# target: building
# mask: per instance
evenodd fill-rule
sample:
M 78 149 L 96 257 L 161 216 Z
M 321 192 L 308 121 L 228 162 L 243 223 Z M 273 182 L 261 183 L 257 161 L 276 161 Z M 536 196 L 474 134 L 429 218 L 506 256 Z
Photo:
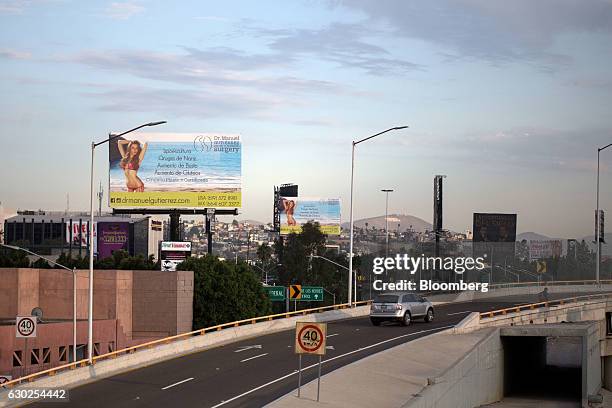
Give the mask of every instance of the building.
M 72 357 L 73 343 L 73 273 L 60 269 L 0 268 L 0 375 L 9 375 L 15 378 L 73 361 Z M 94 274 L 94 347 L 93 354 L 98 355 L 153 340 L 191 331 L 193 316 L 193 271 L 172 272 L 119 270 L 97 270 Z M 76 273 L 77 327 L 77 361 L 87 357 L 88 309 L 88 271 L 84 270 Z M 30 316 L 35 306 L 43 310 L 43 317 L 37 328 L 36 338 L 30 339 L 16 338 L 15 320 L 17 316 Z
M 62 253 L 68 253 L 74 256 L 86 256 L 89 252 L 89 215 L 85 213 L 74 213 L 35 211 L 23 211 L 4 221 L 4 243 L 23 247 L 37 253 L 44 255 L 58 255 Z M 163 237 L 163 224 L 159 219 L 148 216 L 144 217 L 116 216 L 94 216 L 94 252 L 98 258 L 109 257 L 113 250 L 121 249 L 126 250 L 131 256 L 140 255 L 147 258 L 152 254 L 156 260 L 159 256 L 159 243 Z M 98 234 L 99 228 L 109 233 L 105 235 Z

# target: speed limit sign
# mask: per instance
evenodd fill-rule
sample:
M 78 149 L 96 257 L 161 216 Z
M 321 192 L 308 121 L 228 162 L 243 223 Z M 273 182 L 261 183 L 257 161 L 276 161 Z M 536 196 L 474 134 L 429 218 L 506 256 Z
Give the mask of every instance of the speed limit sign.
M 35 338 L 36 336 L 37 320 L 37 316 L 18 316 L 16 319 L 16 338 Z
M 326 341 L 327 325 L 326 323 L 304 322 L 296 322 L 296 329 L 295 353 L 300 354 L 306 354 L 325 355 L 326 347 Z

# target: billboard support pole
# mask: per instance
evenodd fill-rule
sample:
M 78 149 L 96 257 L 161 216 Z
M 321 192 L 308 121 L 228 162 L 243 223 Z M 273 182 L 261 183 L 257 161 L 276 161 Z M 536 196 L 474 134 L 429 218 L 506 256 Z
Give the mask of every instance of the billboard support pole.
M 211 223 L 211 216 L 207 214 L 205 218 L 205 228 L 207 239 L 207 253 L 212 256 L 213 250 L 213 243 Z
M 180 213 L 176 212 L 170 212 L 170 240 L 176 242 L 180 241 L 181 240 L 180 235 L 181 237 L 180 230 Z

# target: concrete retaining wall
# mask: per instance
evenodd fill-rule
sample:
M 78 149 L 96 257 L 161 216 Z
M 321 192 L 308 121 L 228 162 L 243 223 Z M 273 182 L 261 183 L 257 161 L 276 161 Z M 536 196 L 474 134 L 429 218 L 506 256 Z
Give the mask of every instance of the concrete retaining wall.
M 112 359 L 104 360 L 91 366 L 83 367 L 70 371 L 63 371 L 54 376 L 47 376 L 33 382 L 17 386 L 13 389 L 28 388 L 62 388 L 69 389 L 82 384 L 118 374 L 131 369 L 143 367 L 197 351 L 203 350 L 229 343 L 293 328 L 298 321 L 326 322 L 368 315 L 370 306 L 361 306 L 351 309 L 344 309 L 263 322 L 230 328 L 197 336 L 139 351 Z M 7 403 L 7 396 L 8 390 L 2 390 L 0 394 L 0 407 L 13 406 Z
M 466 302 L 476 300 L 483 300 L 497 297 L 521 295 L 532 294 L 537 294 L 543 291 L 546 286 L 548 289 L 549 293 L 564 293 L 581 294 L 587 292 L 612 291 L 612 284 L 598 286 L 594 285 L 552 285 L 530 286 L 524 286 L 505 288 L 494 288 L 485 293 L 476 291 L 471 291 L 456 293 L 450 293 L 427 296 L 428 300 L 432 301 L 434 305 L 452 302 Z
M 498 328 L 491 333 L 477 344 L 460 360 L 447 369 L 443 374 L 436 378 L 415 398 L 406 403 L 402 408 L 470 408 L 501 400 L 503 393 L 503 351 Z

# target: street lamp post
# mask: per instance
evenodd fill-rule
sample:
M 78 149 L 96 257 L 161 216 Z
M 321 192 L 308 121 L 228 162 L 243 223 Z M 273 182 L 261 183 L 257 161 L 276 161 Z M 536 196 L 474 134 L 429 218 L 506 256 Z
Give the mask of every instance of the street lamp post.
M 391 128 L 357 141 L 352 141 L 352 150 L 351 173 L 350 200 L 350 232 L 349 255 L 349 267 L 348 280 L 349 306 L 352 306 L 351 296 L 352 288 L 353 252 L 353 239 L 354 235 L 353 214 L 354 180 L 355 154 L 355 149 L 356 145 L 388 132 L 407 128 L 409 126 L 400 126 Z
M 596 253 L 596 284 L 599 285 L 600 281 L 600 270 L 601 244 L 599 236 L 600 234 L 600 222 L 599 199 L 599 184 L 600 162 L 600 152 L 611 146 L 612 146 L 612 143 L 597 149 L 597 175 L 596 198 L 596 224 L 595 231 Z
M 90 183 L 90 214 L 89 237 L 89 292 L 88 319 L 88 358 L 89 364 L 93 364 L 93 283 L 94 273 L 93 269 L 94 261 L 94 195 L 94 160 L 95 148 L 100 145 L 104 144 L 124 135 L 145 127 L 154 126 L 166 123 L 166 121 L 159 121 L 144 124 L 119 134 L 113 134 L 109 133 L 108 138 L 97 143 L 92 142 L 91 147 L 91 160 Z
M 386 193 L 386 204 L 385 219 L 385 223 L 386 229 L 385 227 L 386 235 L 386 257 L 390 256 L 389 255 L 389 241 L 388 220 L 388 211 L 389 193 L 395 191 L 392 189 L 382 189 L 381 191 L 385 193 Z
M 349 268 L 334 261 L 328 258 L 318 255 L 311 255 L 311 258 L 315 258 L 322 259 L 330 263 L 335 265 L 348 271 L 350 271 L 350 269 Z M 347 294 L 349 305 L 351 302 L 351 294 L 349 291 Z M 334 297 L 334 304 L 335 302 L 335 295 Z M 350 274 L 349 272 L 349 276 L 350 278 Z M 355 292 L 355 296 L 356 298 L 356 294 Z
M 252 263 L 251 266 L 255 266 L 256 267 L 263 272 L 264 272 L 265 276 L 264 281 L 265 285 L 268 285 L 268 273 L 276 269 L 281 266 L 283 265 L 281 264 L 277 264 L 272 268 L 268 270 L 266 270 L 259 266 L 255 263 Z
M 65 266 L 40 255 L 31 251 L 27 249 L 12 245 L 8 245 L 0 243 L 0 246 L 10 249 L 14 250 L 23 251 L 30 254 L 38 257 L 46 261 L 63 269 L 67 270 L 71 272 L 73 277 L 73 362 L 76 362 L 77 338 L 76 340 L 77 327 L 76 325 L 77 319 L 76 307 L 77 303 L 76 278 L 76 268 L 71 269 Z

